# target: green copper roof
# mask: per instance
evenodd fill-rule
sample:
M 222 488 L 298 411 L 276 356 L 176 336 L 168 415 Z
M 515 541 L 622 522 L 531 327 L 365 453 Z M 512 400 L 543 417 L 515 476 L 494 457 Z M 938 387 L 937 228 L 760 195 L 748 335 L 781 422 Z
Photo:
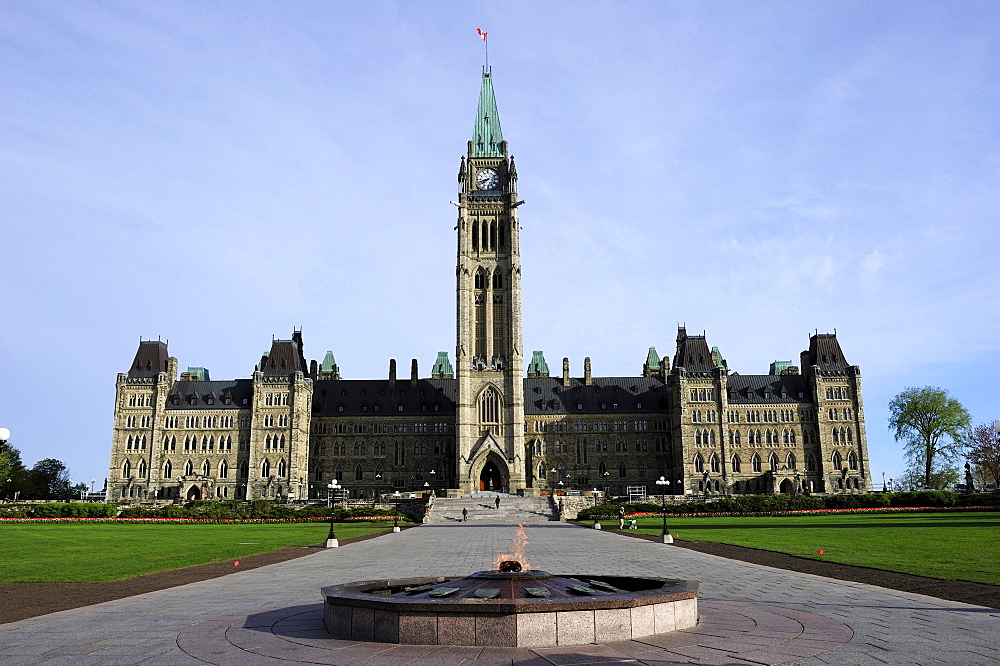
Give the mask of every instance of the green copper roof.
M 770 364 L 769 375 L 779 375 L 793 365 L 792 361 L 779 361 L 775 360 Z
M 541 375 L 548 376 L 549 370 L 542 351 L 537 350 L 532 352 L 532 358 L 528 367 L 528 375 Z
M 321 366 L 321 372 L 332 372 L 336 366 L 336 362 L 332 351 L 328 350 L 325 356 Z
M 209 370 L 203 367 L 188 367 L 187 372 L 191 375 L 194 380 L 203 381 L 210 381 Z
M 647 367 L 651 369 L 658 369 L 660 366 L 660 362 L 661 360 L 655 348 L 651 346 L 649 349 L 646 362 Z
M 715 367 L 728 367 L 727 361 L 723 358 L 719 349 L 717 346 L 713 346 L 711 352 L 712 357 L 713 361 Z
M 501 143 L 503 140 L 490 72 L 484 72 L 478 106 L 473 138 L 472 157 L 502 157 Z
M 432 375 L 453 375 L 453 369 L 448 356 L 448 352 L 444 351 L 438 351 L 437 358 L 432 368 Z

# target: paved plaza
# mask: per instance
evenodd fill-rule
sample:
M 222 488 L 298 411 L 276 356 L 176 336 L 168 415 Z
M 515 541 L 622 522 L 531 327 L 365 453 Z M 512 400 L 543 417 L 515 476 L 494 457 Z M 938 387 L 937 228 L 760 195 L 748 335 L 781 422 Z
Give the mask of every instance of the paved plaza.
M 482 524 L 430 524 L 277 564 L 198 583 L 11 623 L 0 625 L 0 664 L 278 664 L 301 663 L 354 664 L 581 664 L 585 663 L 818 664 L 1000 664 L 1000 611 L 856 583 L 837 581 L 740 562 L 616 534 L 552 522 L 524 526 L 529 540 L 525 557 L 530 567 L 558 574 L 628 575 L 679 578 L 700 581 L 700 627 L 657 641 L 627 641 L 567 649 L 524 649 L 400 646 L 332 640 L 320 631 L 321 586 L 363 580 L 434 575 L 459 576 L 490 568 L 497 554 L 509 551 L 517 526 Z

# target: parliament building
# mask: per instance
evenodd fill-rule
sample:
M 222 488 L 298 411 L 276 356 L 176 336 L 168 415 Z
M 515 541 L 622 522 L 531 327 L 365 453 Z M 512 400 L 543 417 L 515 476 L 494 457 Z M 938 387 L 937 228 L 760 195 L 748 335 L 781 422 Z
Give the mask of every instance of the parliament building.
M 400 375 L 393 359 L 382 379 L 342 379 L 332 351 L 320 362 L 306 360 L 302 331 L 294 330 L 289 340 L 274 340 L 246 379 L 213 380 L 206 368 L 190 367 L 182 372 L 163 341 L 141 341 L 129 371 L 118 374 L 107 500 L 260 499 L 306 500 L 326 497 L 329 482 L 336 478 L 352 498 L 373 498 L 396 490 L 458 495 L 484 490 L 530 494 L 598 488 L 610 495 L 660 491 L 654 481 L 664 476 L 673 495 L 703 496 L 785 493 L 857 493 L 871 490 L 859 367 L 848 363 L 835 334 L 814 334 L 797 361 L 771 362 L 767 375 L 732 372 L 717 347 L 679 327 L 672 356 L 660 357 L 654 347 L 636 357 L 642 373 L 628 377 L 592 377 L 590 359 L 584 359 L 582 376 L 571 376 L 569 360 L 563 358 L 561 372 L 552 373 L 541 350 L 526 358 L 522 346 L 517 171 L 501 131 L 490 72 L 483 73 L 473 136 L 460 163 L 457 208 L 457 336 L 453 361 L 442 351 L 422 377 L 416 360 Z

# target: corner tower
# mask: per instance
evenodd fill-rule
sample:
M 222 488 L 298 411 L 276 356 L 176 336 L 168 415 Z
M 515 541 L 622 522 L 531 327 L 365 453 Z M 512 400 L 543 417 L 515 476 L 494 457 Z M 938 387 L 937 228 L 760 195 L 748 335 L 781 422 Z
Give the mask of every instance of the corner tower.
M 457 276 L 457 319 L 456 374 L 459 381 L 456 430 L 458 442 L 457 478 L 463 491 L 494 490 L 513 492 L 525 486 L 524 457 L 524 414 L 522 366 L 520 262 L 518 244 L 516 170 L 501 131 L 490 71 L 483 72 L 474 133 L 459 169 Z

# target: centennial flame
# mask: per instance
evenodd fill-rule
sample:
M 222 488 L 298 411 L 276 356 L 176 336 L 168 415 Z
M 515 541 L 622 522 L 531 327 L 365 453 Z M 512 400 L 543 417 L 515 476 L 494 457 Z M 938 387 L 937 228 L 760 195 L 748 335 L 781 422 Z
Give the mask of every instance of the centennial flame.
M 525 552 L 528 541 L 523 525 L 518 525 L 518 530 L 515 535 L 511 548 L 511 552 L 498 554 L 495 559 L 493 565 L 494 570 L 503 571 L 513 571 L 513 564 L 518 564 L 521 570 L 527 570 L 532 569 L 526 560 L 526 554 Z M 509 567 L 505 570 L 503 566 Z

